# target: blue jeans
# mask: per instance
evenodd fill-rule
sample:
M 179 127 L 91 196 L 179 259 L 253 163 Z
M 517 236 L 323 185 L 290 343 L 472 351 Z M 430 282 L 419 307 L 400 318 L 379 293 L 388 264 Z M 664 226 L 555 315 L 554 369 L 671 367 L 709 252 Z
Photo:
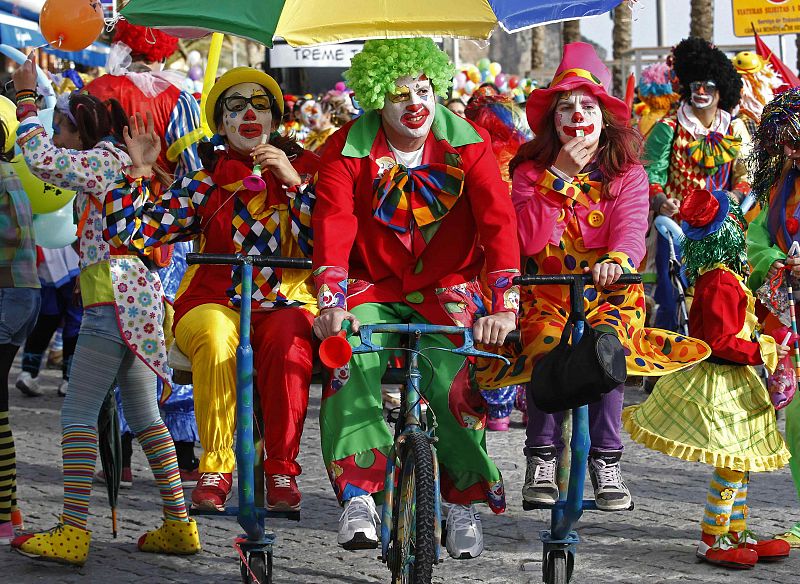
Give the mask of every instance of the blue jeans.
M 22 345 L 35 326 L 41 302 L 41 296 L 39 288 L 0 288 L 0 345 L 10 344 L 18 347 Z
M 657 283 L 653 300 L 658 304 L 655 321 L 655 327 L 671 331 L 677 331 L 678 325 L 678 293 L 670 278 L 669 269 L 670 258 L 669 241 L 659 233 L 657 237 L 656 267 L 657 275 Z M 685 291 L 688 286 L 684 269 L 681 265 L 680 276 Z M 681 251 L 679 246 L 675 244 L 675 253 L 678 261 L 681 262 Z

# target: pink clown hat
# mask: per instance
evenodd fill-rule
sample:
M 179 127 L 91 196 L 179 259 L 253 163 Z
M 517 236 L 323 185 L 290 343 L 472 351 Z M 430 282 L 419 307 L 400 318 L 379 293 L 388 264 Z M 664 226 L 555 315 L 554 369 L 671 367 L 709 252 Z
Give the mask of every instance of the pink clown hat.
M 543 129 L 543 118 L 549 113 L 552 102 L 559 93 L 580 88 L 594 95 L 601 103 L 604 109 L 611 115 L 623 122 L 627 122 L 630 116 L 629 109 L 623 101 L 608 94 L 613 76 L 597 55 L 592 45 L 581 42 L 565 44 L 563 57 L 551 83 L 547 88 L 533 90 L 528 99 L 526 111 L 529 124 L 534 133 L 541 133 Z

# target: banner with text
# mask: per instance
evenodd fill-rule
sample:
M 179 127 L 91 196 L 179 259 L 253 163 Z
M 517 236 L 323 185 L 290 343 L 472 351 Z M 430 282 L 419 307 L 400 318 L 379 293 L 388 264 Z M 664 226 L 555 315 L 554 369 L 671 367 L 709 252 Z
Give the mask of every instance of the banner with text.
M 349 43 L 345 44 L 335 44 L 296 48 L 288 45 L 275 45 L 270 51 L 270 68 L 326 67 L 348 68 L 354 55 L 361 51 L 363 47 L 363 43 Z
M 735 36 L 744 37 L 751 37 L 754 29 L 760 35 L 769 35 L 792 34 L 800 32 L 800 0 L 732 0 L 732 10 Z

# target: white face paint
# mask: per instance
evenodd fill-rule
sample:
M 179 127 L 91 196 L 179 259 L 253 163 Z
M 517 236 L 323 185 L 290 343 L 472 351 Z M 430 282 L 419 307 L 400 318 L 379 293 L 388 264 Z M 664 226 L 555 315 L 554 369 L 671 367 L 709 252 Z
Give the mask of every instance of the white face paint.
M 267 102 L 271 103 L 272 99 L 263 87 L 255 83 L 248 82 L 235 85 L 225 92 L 221 98 L 223 102 L 222 119 L 218 129 L 220 135 L 225 136 L 230 146 L 237 151 L 244 154 L 249 154 L 253 148 L 261 144 L 263 135 L 269 135 L 272 129 L 273 121 L 271 108 L 259 109 L 252 103 L 244 103 L 244 107 L 239 111 L 232 111 L 230 105 L 234 105 L 236 110 L 242 103 L 236 104 L 232 97 L 240 97 L 255 100 L 256 105 L 263 107 Z
M 320 111 L 319 106 L 315 100 L 309 100 L 304 101 L 300 107 L 300 120 L 303 125 L 313 130 L 316 119 L 319 117 Z
M 588 146 L 596 144 L 599 140 L 603 125 L 602 112 L 598 98 L 582 89 L 562 92 L 558 97 L 555 112 L 555 125 L 557 133 L 563 145 L 577 136 L 583 136 Z
M 704 88 L 698 88 L 698 90 L 691 93 L 691 104 L 698 109 L 707 109 L 716 105 L 719 100 L 719 93 L 716 89 L 708 90 Z
M 433 89 L 429 80 L 423 73 L 418 76 L 406 76 L 396 79 L 396 92 L 385 96 L 384 107 L 380 110 L 384 122 L 396 133 L 404 137 L 413 139 L 426 137 L 429 132 L 434 119 L 435 111 L 435 98 Z

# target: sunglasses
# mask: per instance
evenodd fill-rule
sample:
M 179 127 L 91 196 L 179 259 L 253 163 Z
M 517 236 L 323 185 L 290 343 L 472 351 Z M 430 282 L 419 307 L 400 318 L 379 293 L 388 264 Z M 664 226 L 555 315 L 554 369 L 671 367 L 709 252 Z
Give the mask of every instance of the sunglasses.
M 707 81 L 695 81 L 690 83 L 689 87 L 692 92 L 698 92 L 701 88 L 705 90 L 706 94 L 717 90 L 717 84 L 713 81 L 709 80 Z
M 271 109 L 273 101 L 270 96 L 261 94 L 262 95 L 255 95 L 248 98 L 243 96 L 230 96 L 224 99 L 223 103 L 228 111 L 233 112 L 241 112 L 250 104 L 254 110 L 261 111 L 266 111 Z

